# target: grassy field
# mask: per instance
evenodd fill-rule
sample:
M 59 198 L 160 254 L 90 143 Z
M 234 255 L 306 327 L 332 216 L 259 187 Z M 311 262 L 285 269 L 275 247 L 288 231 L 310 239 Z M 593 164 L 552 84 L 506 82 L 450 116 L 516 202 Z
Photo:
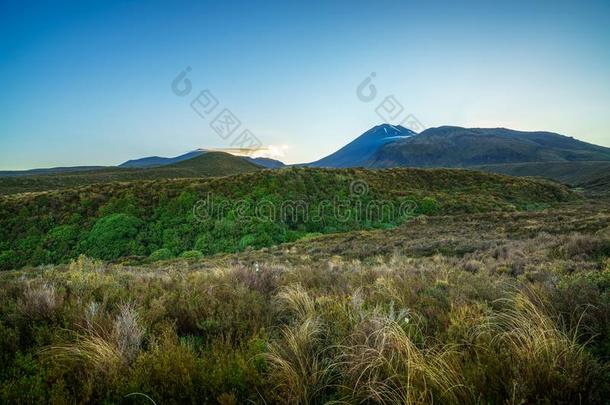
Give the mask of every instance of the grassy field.
M 380 403 L 385 404 L 606 403 L 610 393 L 610 202 L 603 200 L 578 200 L 535 211 L 462 212 L 413 218 L 394 229 L 350 232 L 317 236 L 278 246 L 195 259 L 175 259 L 142 265 L 113 264 L 81 257 L 66 265 L 50 265 L 0 273 L 0 342 L 1 348 L 0 403 L 147 403 L 146 396 L 159 403 Z

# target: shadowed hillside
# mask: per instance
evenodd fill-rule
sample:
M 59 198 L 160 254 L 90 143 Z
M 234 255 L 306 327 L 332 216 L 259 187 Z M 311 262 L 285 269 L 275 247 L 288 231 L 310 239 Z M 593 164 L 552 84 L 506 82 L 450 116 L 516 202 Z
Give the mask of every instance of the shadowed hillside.
M 404 166 L 427 167 L 466 167 L 479 165 L 530 162 L 585 161 L 610 161 L 610 149 L 580 141 L 570 137 L 548 132 L 530 132 L 518 131 L 501 128 L 465 128 L 444 126 L 425 130 L 417 135 L 383 145 L 368 162 L 367 167 L 389 167 Z
M 586 162 L 538 162 L 486 165 L 473 167 L 474 169 L 499 173 L 516 176 L 533 176 L 544 177 L 567 184 L 574 186 L 578 186 L 604 176 L 610 171 L 610 161 L 588 161 Z
M 605 176 L 600 176 L 589 181 L 581 184 L 581 187 L 585 189 L 588 194 L 592 196 L 610 196 L 610 175 L 606 174 Z

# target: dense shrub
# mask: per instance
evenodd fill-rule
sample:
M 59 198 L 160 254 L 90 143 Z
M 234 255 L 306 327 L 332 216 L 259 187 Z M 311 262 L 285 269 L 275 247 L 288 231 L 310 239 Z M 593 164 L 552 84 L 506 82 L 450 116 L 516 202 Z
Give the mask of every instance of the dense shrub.
M 151 261 L 167 260 L 173 258 L 174 256 L 170 249 L 164 248 L 163 248 L 153 252 L 149 257 Z
M 195 221 L 190 205 L 199 194 L 193 191 L 165 190 L 154 203 L 157 209 L 132 211 L 131 197 L 117 198 L 97 217 L 105 192 L 72 201 L 71 213 L 57 217 L 47 210 L 51 197 L 19 207 L 5 218 L 19 243 L 0 241 L 2 252 L 12 250 L 21 258 L 28 249 L 43 260 L 52 241 L 59 247 L 78 230 L 79 245 L 89 240 L 95 227 L 98 242 L 114 236 L 140 244 L 125 254 L 186 253 L 199 243 L 209 253 L 245 248 L 243 252 L 189 260 L 116 264 L 80 256 L 69 264 L 0 272 L 0 403 L 126 403 L 151 401 L 146 396 L 158 403 L 429 403 L 468 404 L 515 403 L 604 403 L 610 395 L 610 260 L 604 242 L 610 219 L 610 210 L 601 202 L 579 203 L 542 211 L 496 211 L 463 215 L 421 216 L 393 229 L 319 235 L 308 222 L 242 221 L 234 211 L 218 219 Z M 246 191 L 239 185 L 233 197 L 274 197 L 267 191 L 288 187 L 271 175 Z M 321 228 L 338 231 L 374 227 L 383 223 L 341 223 L 328 216 Z M 302 191 L 313 180 L 297 169 L 290 190 Z M 442 215 L 455 203 L 436 193 Z M 253 250 L 260 241 L 270 244 L 301 238 L 296 242 Z M 21 215 L 39 215 L 35 226 L 22 219 Z M 165 229 L 185 230 L 184 234 L 164 233 Z M 455 187 L 447 177 L 442 187 Z M 67 254 L 77 255 L 81 246 Z
M 61 261 L 74 256 L 74 251 L 79 238 L 79 228 L 75 225 L 62 225 L 52 228 L 47 235 L 47 244 L 48 248 L 51 253 L 51 258 L 52 262 L 61 262 Z
M 8 250 L 0 252 L 0 270 L 8 270 L 16 267 L 19 262 L 19 258 L 17 254 L 14 250 Z
M 558 247 L 558 251 L 561 256 L 567 258 L 573 258 L 581 256 L 592 258 L 606 257 L 610 255 L 610 239 L 600 235 L 600 236 L 577 234 L 572 234 L 565 238 L 565 241 Z
M 430 197 L 426 197 L 420 201 L 417 206 L 417 212 L 422 213 L 420 214 L 431 215 L 436 213 L 439 211 L 440 207 L 436 199 Z
M 94 225 L 84 243 L 86 252 L 92 256 L 107 260 L 113 260 L 126 255 L 138 253 L 138 246 L 135 238 L 138 233 L 139 229 L 143 224 L 141 220 L 127 214 L 113 214 L 100 218 Z
M 181 258 L 190 259 L 197 259 L 203 257 L 203 253 L 201 251 L 197 250 L 191 250 L 183 252 L 180 255 Z

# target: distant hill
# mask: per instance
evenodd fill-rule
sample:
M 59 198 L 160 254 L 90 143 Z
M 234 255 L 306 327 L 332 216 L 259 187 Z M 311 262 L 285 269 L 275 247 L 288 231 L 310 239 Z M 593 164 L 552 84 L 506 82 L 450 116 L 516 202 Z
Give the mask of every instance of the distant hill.
M 265 158 L 261 157 L 257 158 L 245 157 L 243 158 L 262 167 L 273 169 L 284 167 L 285 167 L 285 164 L 281 161 L 269 158 Z
M 575 186 L 591 182 L 604 176 L 610 166 L 610 149 L 580 141 L 571 137 L 549 132 L 535 132 L 517 131 L 504 128 L 465 128 L 453 126 L 445 126 L 428 129 L 418 134 L 401 126 L 382 124 L 370 129 L 337 151 L 317 161 L 296 166 L 331 168 L 355 168 L 432 167 L 469 168 L 518 176 L 531 176 L 544 177 Z M 168 158 L 156 156 L 130 160 L 117 167 L 86 167 L 39 169 L 24 171 L 0 171 L 0 195 L 26 191 L 39 191 L 105 182 L 145 179 L 175 178 L 230 175 L 265 168 L 275 169 L 285 167 L 284 163 L 273 159 L 231 155 L 227 153 L 198 149 L 182 155 Z M 222 155 L 221 162 L 210 163 Z
M 154 156 L 131 160 L 123 163 L 118 167 L 129 168 L 140 168 L 161 166 L 165 166 L 192 159 L 206 153 L 212 152 L 204 149 L 198 149 L 179 156 L 171 158 Z M 283 162 L 273 159 L 260 157 L 258 158 L 253 158 L 246 156 L 239 156 L 244 159 L 260 166 L 267 168 L 279 168 L 285 166 Z
M 208 152 L 198 156 L 172 164 L 147 168 L 132 168 L 110 167 L 80 171 L 74 171 L 50 174 L 9 177 L 0 177 L 0 194 L 11 194 L 25 192 L 33 192 L 67 188 L 93 184 L 123 181 L 150 180 L 178 178 L 190 178 L 224 176 L 250 172 L 263 169 L 262 167 L 237 156 L 222 152 Z
M 78 172 L 103 169 L 108 166 L 74 166 L 72 167 L 66 167 L 44 168 L 26 170 L 22 170 L 0 171 L 0 177 L 14 177 L 19 176 L 40 175 L 57 174 L 61 173 Z
M 152 169 L 148 172 L 163 173 L 167 172 L 169 174 L 174 171 L 181 174 L 179 177 L 187 177 L 188 171 L 192 173 L 194 177 L 205 177 L 224 176 L 250 172 L 260 170 L 261 166 L 237 156 L 223 152 L 207 152 L 198 156 L 172 164 Z
M 530 132 L 518 131 L 502 128 L 467 128 L 445 126 L 426 130 L 415 136 L 382 145 L 367 162 L 367 167 L 391 167 L 402 166 L 425 167 L 469 167 L 481 165 L 534 162 L 581 161 L 610 161 L 610 149 L 580 141 L 570 137 L 548 132 Z
M 123 163 L 118 167 L 129 168 L 143 168 L 148 167 L 169 165 L 193 158 L 201 155 L 208 152 L 204 150 L 198 149 L 176 157 L 170 158 L 156 156 L 130 160 Z
M 352 167 L 369 167 L 371 160 L 380 148 L 386 145 L 391 144 L 403 139 L 407 139 L 417 134 L 405 127 L 383 124 L 372 128 L 336 152 L 317 161 L 304 165 L 311 167 L 343 168 Z M 402 165 L 390 165 L 389 167 Z

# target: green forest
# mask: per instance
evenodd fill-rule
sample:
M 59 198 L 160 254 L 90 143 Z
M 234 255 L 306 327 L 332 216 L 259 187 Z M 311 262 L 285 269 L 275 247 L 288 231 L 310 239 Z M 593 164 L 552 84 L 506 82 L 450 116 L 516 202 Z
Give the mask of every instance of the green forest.
M 395 227 L 414 216 L 480 212 L 538 209 L 576 197 L 562 186 L 546 182 L 464 170 L 422 169 L 393 169 L 374 171 L 350 169 L 334 171 L 321 169 L 292 168 L 276 171 L 264 171 L 220 178 L 147 181 L 97 184 L 73 189 L 0 196 L 0 270 L 47 264 L 66 263 L 82 254 L 109 261 L 122 259 L 139 260 L 156 260 L 177 257 L 193 257 L 267 247 L 321 234 L 358 230 Z M 365 190 L 351 190 L 350 185 L 361 184 Z

